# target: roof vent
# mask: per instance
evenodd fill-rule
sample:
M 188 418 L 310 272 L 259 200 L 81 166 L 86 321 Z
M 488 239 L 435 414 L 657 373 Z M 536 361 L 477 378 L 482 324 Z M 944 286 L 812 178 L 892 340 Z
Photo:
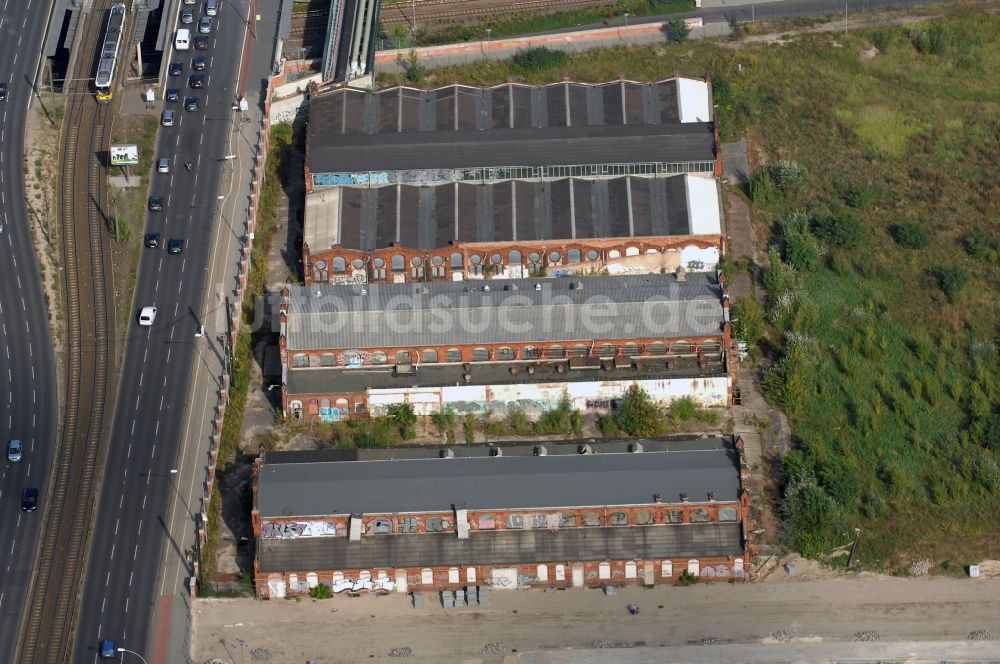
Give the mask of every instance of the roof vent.
M 679 265 L 675 272 L 677 282 L 686 282 L 687 275 L 683 267 Z
M 685 503 L 689 502 L 689 497 L 687 493 L 680 493 L 680 497 L 682 502 Z
M 659 504 L 663 502 L 662 498 L 662 494 L 656 492 L 653 496 L 654 503 L 655 503 Z
M 315 295 L 317 298 L 321 298 L 323 295 L 322 291 L 318 289 L 317 290 Z
M 358 294 L 362 296 L 366 296 L 368 293 L 367 289 L 363 288 L 361 288 Z
M 516 365 L 509 367 L 509 373 L 512 375 L 516 375 L 519 373 L 519 369 Z
M 533 447 L 533 456 L 548 456 L 548 451 L 544 445 L 538 445 Z
M 570 287 L 571 290 L 582 290 L 583 288 L 583 283 L 579 281 L 573 281 L 575 282 L 571 282 Z
M 537 291 L 541 291 L 542 289 L 542 287 L 540 283 L 536 283 L 534 286 L 534 290 Z
M 491 290 L 489 285 L 485 285 L 483 286 L 483 290 L 484 292 L 488 292 Z
M 527 372 L 529 375 L 533 375 L 534 374 L 536 369 L 535 368 L 534 366 L 528 366 L 527 368 Z
M 500 447 L 491 446 L 489 449 L 490 456 L 497 457 L 502 457 L 503 455 L 502 449 L 498 448 Z
M 466 372 L 463 376 L 464 381 L 467 383 L 471 382 L 471 374 L 467 373 Z
M 582 444 L 578 446 L 578 454 L 585 455 L 589 455 L 593 454 L 593 450 L 589 444 Z
M 449 448 L 444 448 L 439 451 L 439 458 L 446 458 L 450 459 L 455 457 L 454 451 Z
M 556 369 L 557 373 L 564 373 L 566 368 L 564 364 L 557 364 Z
M 708 492 L 708 498 L 710 502 L 716 502 L 716 496 L 715 492 Z

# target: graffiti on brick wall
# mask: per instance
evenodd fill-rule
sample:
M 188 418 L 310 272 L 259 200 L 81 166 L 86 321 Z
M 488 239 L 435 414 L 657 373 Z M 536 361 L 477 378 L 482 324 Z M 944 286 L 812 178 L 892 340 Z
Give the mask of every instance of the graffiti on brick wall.
M 366 274 L 360 273 L 361 274 L 345 275 L 333 275 L 328 280 L 331 285 L 364 285 L 368 283 L 368 278 Z
M 314 537 L 329 537 L 343 535 L 347 532 L 342 528 L 338 531 L 337 524 L 331 522 L 319 521 L 275 522 L 265 521 L 262 525 L 262 539 L 294 539 Z
M 373 364 L 385 364 L 388 359 L 386 353 L 380 351 L 372 352 L 360 350 L 348 350 L 338 355 L 337 360 L 338 365 L 352 367 Z
M 348 420 L 350 412 L 348 408 L 327 407 L 327 408 L 319 408 L 319 419 L 324 422 L 338 422 Z

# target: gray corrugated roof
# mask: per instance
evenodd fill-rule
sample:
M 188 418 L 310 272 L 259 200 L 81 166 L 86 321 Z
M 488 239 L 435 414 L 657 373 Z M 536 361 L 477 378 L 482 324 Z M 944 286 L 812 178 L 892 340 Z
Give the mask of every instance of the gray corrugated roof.
M 737 501 L 739 483 L 737 454 L 732 450 L 698 451 L 562 456 L 425 459 L 288 464 L 263 463 L 258 478 L 257 506 L 262 518 L 331 516 L 357 513 L 376 514 L 450 511 L 455 504 L 465 504 L 469 510 L 593 507 L 651 504 L 656 493 L 667 503 L 679 502 L 680 493 L 688 493 L 693 501 L 706 500 L 709 491 L 721 502 Z
M 494 448 L 502 448 L 504 456 L 535 456 L 537 447 L 543 445 L 548 455 L 578 455 L 581 442 L 561 440 L 521 441 L 507 441 L 500 440 L 487 444 L 463 444 L 450 447 L 421 445 L 398 445 L 388 448 L 366 448 L 276 451 L 266 452 L 267 462 L 273 464 L 309 464 L 319 462 L 439 458 L 444 450 L 450 449 L 456 457 L 490 457 Z M 707 437 L 702 438 L 684 439 L 633 439 L 586 441 L 596 454 L 630 452 L 633 446 L 640 443 L 646 451 L 688 451 L 726 449 L 732 446 L 729 438 Z
M 366 134 L 319 134 L 309 140 L 307 160 L 311 173 L 355 173 L 427 169 L 450 169 L 486 167 L 543 166 L 656 162 L 678 162 L 711 161 L 714 157 L 714 137 L 710 124 L 695 123 L 682 125 L 635 125 L 588 127 L 562 127 L 542 129 L 502 129 Z
M 428 533 L 417 535 L 380 535 L 363 537 L 360 542 L 351 542 L 345 537 L 325 537 L 290 540 L 257 540 L 257 552 L 261 572 L 343 570 L 385 568 L 405 568 L 462 565 L 484 565 L 605 560 L 649 560 L 719 556 L 738 556 L 743 554 L 741 523 L 702 523 L 691 524 L 518 531 L 514 530 L 472 531 L 468 539 L 458 539 L 454 533 Z
M 466 372 L 462 364 L 420 364 L 411 375 L 395 375 L 391 367 L 359 368 L 330 367 L 296 368 L 288 369 L 286 383 L 288 396 L 327 395 L 331 393 L 364 392 L 369 390 L 452 386 L 460 383 L 474 386 L 537 383 L 569 383 L 587 381 L 620 381 L 645 380 L 718 377 L 727 375 L 721 352 L 714 354 L 706 354 L 703 368 L 695 357 L 672 358 L 668 369 L 665 360 L 636 358 L 637 369 L 630 366 L 606 369 L 596 366 L 558 371 L 559 366 L 565 367 L 568 361 L 510 362 L 492 362 L 472 363 L 470 370 Z M 534 367 L 532 375 L 526 372 L 527 363 Z M 517 374 L 511 374 L 511 368 L 516 366 L 519 370 Z M 467 372 L 470 378 L 467 382 L 464 377 Z
M 367 347 L 409 347 L 426 345 L 432 337 L 435 344 L 509 343 L 621 338 L 623 331 L 634 338 L 664 338 L 706 335 L 718 332 L 723 319 L 720 290 L 708 274 L 692 274 L 687 282 L 678 283 L 673 275 L 590 277 L 579 279 L 500 280 L 369 286 L 365 288 L 324 285 L 291 287 L 286 336 L 289 350 Z
M 380 249 L 392 242 L 404 246 L 430 250 L 446 246 L 448 242 L 522 241 L 611 237 L 641 237 L 694 234 L 692 218 L 703 207 L 718 208 L 717 196 L 695 200 L 692 210 L 688 200 L 688 178 L 699 178 L 716 185 L 711 175 L 682 174 L 664 177 L 640 176 L 604 178 L 565 178 L 539 181 L 511 180 L 477 183 L 441 183 L 430 185 L 381 186 L 366 188 L 344 187 L 321 188 L 307 195 L 304 241 L 314 253 L 337 246 L 364 251 Z

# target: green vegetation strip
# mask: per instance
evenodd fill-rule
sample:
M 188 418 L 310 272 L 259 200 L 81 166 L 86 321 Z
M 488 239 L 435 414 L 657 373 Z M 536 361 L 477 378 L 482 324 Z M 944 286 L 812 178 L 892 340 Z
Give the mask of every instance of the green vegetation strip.
M 267 330 L 251 331 L 250 323 L 255 320 L 256 306 L 264 306 L 263 296 L 267 276 L 268 258 L 271 243 L 276 230 L 278 206 L 281 193 L 281 178 L 292 148 L 292 127 L 285 122 L 271 128 L 269 153 L 266 162 L 265 179 L 260 198 L 254 244 L 251 255 L 251 263 L 243 309 L 243 325 L 239 332 L 232 360 L 229 399 L 224 420 L 217 463 L 217 479 L 238 455 L 247 395 L 251 377 L 253 338 Z M 201 574 L 199 580 L 199 591 L 202 596 L 213 594 L 218 560 L 218 544 L 221 528 L 225 526 L 221 516 L 221 493 L 219 478 L 211 500 L 205 543 L 201 549 Z
M 928 558 L 938 572 L 962 574 L 964 565 L 994 556 L 1000 533 L 1000 383 L 1000 232 L 997 203 L 1000 198 L 1000 99 L 994 73 L 1000 66 L 1000 18 L 971 3 L 936 9 L 951 14 L 934 22 L 877 27 L 883 16 L 872 15 L 865 30 L 783 36 L 782 43 L 742 43 L 737 50 L 721 40 L 602 49 L 574 55 L 556 65 L 527 70 L 505 60 L 425 71 L 426 86 L 457 81 L 472 85 L 501 83 L 509 76 L 532 83 L 557 81 L 565 74 L 578 81 L 605 82 L 625 72 L 635 80 L 657 80 L 675 71 L 695 76 L 711 71 L 724 141 L 748 137 L 755 174 L 751 187 L 753 221 L 766 233 L 770 228 L 772 251 L 760 265 L 728 265 L 761 275 L 767 294 L 763 304 L 739 298 L 735 327 L 768 369 L 761 384 L 767 397 L 791 417 L 793 452 L 774 463 L 784 496 L 779 507 L 784 542 L 809 555 L 841 565 L 831 550 L 854 541 L 854 527 L 863 529 L 855 565 L 909 574 L 913 562 Z
M 454 24 L 428 32 L 420 32 L 418 22 L 417 46 L 432 45 L 484 40 L 487 36 L 486 29 L 490 30 L 489 38 L 493 39 L 544 32 L 580 26 L 590 26 L 614 19 L 621 19 L 627 12 L 631 18 L 690 11 L 696 8 L 694 0 L 621 0 L 613 3 L 546 14 L 531 12 L 497 13 L 482 18 L 474 24 Z M 410 35 L 410 26 L 403 23 L 391 24 L 385 33 L 394 43 L 405 45 Z

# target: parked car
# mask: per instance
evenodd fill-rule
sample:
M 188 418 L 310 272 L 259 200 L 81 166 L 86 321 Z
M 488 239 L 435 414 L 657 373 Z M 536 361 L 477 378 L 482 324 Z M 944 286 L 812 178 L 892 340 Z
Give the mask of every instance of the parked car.
M 181 254 L 183 250 L 184 246 L 184 240 L 180 238 L 172 238 L 168 241 L 167 248 L 167 252 L 170 254 Z
M 148 200 L 148 209 L 151 211 L 158 211 L 162 210 L 163 202 L 163 196 L 150 196 Z
M 30 487 L 24 489 L 22 493 L 21 504 L 21 509 L 26 512 L 36 511 L 38 504 L 38 492 L 37 488 Z
M 23 449 L 21 441 L 17 439 L 12 439 L 8 442 L 7 451 L 7 458 L 9 462 L 21 462 Z
M 144 239 L 144 243 L 146 248 L 158 248 L 160 241 L 160 234 L 155 232 L 150 232 L 145 235 Z
M 152 326 L 155 320 L 157 312 L 157 308 L 152 306 L 142 307 L 138 317 L 138 322 L 140 326 Z

